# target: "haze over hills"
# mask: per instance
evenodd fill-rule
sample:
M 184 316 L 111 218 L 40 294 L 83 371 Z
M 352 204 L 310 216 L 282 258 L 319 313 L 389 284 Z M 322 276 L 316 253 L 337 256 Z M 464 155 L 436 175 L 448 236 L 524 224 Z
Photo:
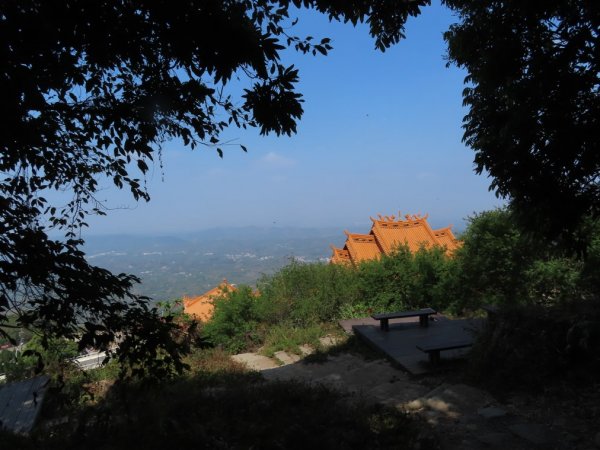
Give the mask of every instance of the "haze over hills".
M 192 233 L 160 235 L 99 235 L 86 237 L 85 250 L 89 261 L 95 265 L 108 269 L 116 273 L 130 273 L 141 277 L 142 283 L 135 289 L 138 293 L 149 296 L 156 300 L 174 299 L 185 295 L 198 295 L 215 286 L 224 278 L 235 284 L 254 284 L 264 274 L 271 274 L 289 262 L 291 258 L 306 262 L 328 261 L 331 254 L 329 244 L 342 245 L 346 237 L 340 228 L 242 227 L 210 229 Z

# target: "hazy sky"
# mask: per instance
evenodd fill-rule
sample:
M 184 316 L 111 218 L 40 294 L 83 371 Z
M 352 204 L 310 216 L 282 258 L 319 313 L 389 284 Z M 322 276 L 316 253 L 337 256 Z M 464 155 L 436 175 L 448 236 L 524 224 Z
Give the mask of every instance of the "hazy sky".
M 178 142 L 165 143 L 163 150 L 163 170 L 156 164 L 147 180 L 152 201 L 136 204 L 126 193 L 108 187 L 98 195 L 114 209 L 106 217 L 90 218 L 90 234 L 188 231 L 221 226 L 271 225 L 312 227 L 331 226 L 366 232 L 370 225 L 369 216 L 405 213 L 429 213 L 431 224 L 436 227 L 452 224 L 461 229 L 465 217 L 474 212 L 492 208 L 501 203 L 488 191 L 489 179 L 473 173 L 473 152 L 461 143 L 463 73 L 454 67 L 446 68 L 445 47 L 442 34 L 453 20 L 451 13 L 436 3 L 420 17 L 410 19 L 407 28 L 407 39 L 384 53 L 376 51 L 365 26 L 354 28 L 348 24 L 329 23 L 316 13 L 303 13 L 297 29 L 318 38 L 331 37 L 334 49 L 327 57 L 287 53 L 285 62 L 293 62 L 300 70 L 299 90 L 304 96 L 304 113 L 294 137 L 260 137 L 256 131 L 231 130 L 226 137 L 249 148 L 245 154 L 236 146 L 224 147 L 225 156 L 221 160 L 214 149 L 202 148 L 191 151 Z

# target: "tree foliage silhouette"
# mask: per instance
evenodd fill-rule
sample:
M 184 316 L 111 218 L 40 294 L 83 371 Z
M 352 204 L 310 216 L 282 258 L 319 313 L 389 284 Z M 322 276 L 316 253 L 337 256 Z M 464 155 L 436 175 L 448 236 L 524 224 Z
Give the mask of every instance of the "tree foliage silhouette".
M 404 1 L 263 0 L 143 1 L 114 0 L 49 2 L 40 0 L 6 0 L 0 7 L 1 104 L 4 112 L 0 143 L 0 296 L 0 324 L 16 317 L 15 325 L 41 331 L 45 344 L 52 335 L 79 339 L 79 346 L 106 349 L 118 341 L 117 357 L 129 363 L 136 375 L 149 371 L 158 376 L 182 369 L 181 348 L 170 337 L 175 325 L 170 317 L 161 318 L 146 298 L 134 294 L 132 288 L 138 280 L 132 275 L 116 274 L 89 264 L 83 252 L 80 232 L 89 214 L 105 214 L 105 205 L 95 197 L 100 186 L 109 182 L 130 192 L 137 201 L 150 199 L 142 179 L 159 154 L 161 142 L 180 138 L 187 146 L 208 145 L 221 156 L 220 134 L 229 127 L 257 127 L 262 134 L 293 134 L 303 111 L 301 94 L 295 90 L 299 72 L 282 61 L 282 52 L 289 47 L 303 53 L 326 54 L 331 48 L 328 40 L 294 35 L 292 8 L 312 8 L 334 20 L 355 23 L 367 21 L 377 49 L 383 50 L 403 37 L 403 26 L 409 15 L 417 15 L 428 0 Z M 64 205 L 57 205 L 45 199 L 52 191 L 68 191 L 73 197 Z M 230 92 L 232 78 L 244 79 L 247 89 Z
M 45 337 L 60 336 L 80 339 L 80 345 L 106 348 L 119 341 L 118 357 L 131 363 L 137 374 L 149 370 L 158 375 L 181 369 L 181 347 L 170 338 L 175 324 L 149 305 L 148 299 L 132 293 L 137 278 L 92 266 L 84 257 L 80 232 L 89 214 L 105 214 L 105 207 L 95 195 L 106 182 L 130 191 L 135 200 L 149 200 L 143 178 L 166 140 L 179 139 L 192 148 L 199 145 L 211 147 L 222 157 L 221 134 L 229 127 L 257 127 L 262 134 L 293 134 L 303 111 L 301 94 L 295 90 L 299 71 L 283 62 L 284 50 L 326 55 L 331 48 L 329 41 L 294 35 L 294 8 L 314 9 L 332 20 L 368 23 L 377 48 L 383 50 L 403 38 L 403 26 L 409 16 L 416 16 L 430 0 L 302 0 L 106 1 L 66 0 L 58 3 L 39 0 L 6 0 L 0 7 L 1 104 L 4 112 L 0 140 L 0 324 L 10 316 L 18 326 L 41 330 Z M 550 238 L 573 231 L 587 216 L 599 216 L 600 116 L 600 3 L 589 0 L 483 0 L 442 0 L 459 18 L 446 34 L 450 62 L 466 69 L 464 139 L 475 152 L 476 171 L 492 175 L 491 189 L 512 201 L 515 211 Z M 53 191 L 68 191 L 73 197 L 62 206 L 45 199 Z M 239 78 L 247 88 L 238 91 L 231 80 Z
M 475 164 L 478 173 L 488 172 L 492 176 L 491 188 L 499 195 L 510 199 L 514 211 L 525 225 L 551 238 L 571 235 L 589 216 L 598 218 L 600 208 L 600 2 L 587 0 L 509 0 L 501 1 L 445 0 L 446 4 L 458 14 L 459 21 L 445 34 L 449 50 L 449 61 L 467 70 L 463 100 L 469 111 L 464 119 L 465 141 L 475 152 Z

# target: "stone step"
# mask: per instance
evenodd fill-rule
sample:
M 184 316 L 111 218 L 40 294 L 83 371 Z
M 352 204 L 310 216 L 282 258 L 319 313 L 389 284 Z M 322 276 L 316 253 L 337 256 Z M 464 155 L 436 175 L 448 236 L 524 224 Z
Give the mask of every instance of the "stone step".
M 315 349 L 311 346 L 307 344 L 303 344 L 305 345 L 300 345 L 299 348 L 301 352 L 302 356 L 307 356 L 313 354 L 315 351 Z
M 284 351 L 279 351 L 274 353 L 274 358 L 279 361 L 280 361 L 282 365 L 287 365 L 296 363 L 296 362 L 300 361 L 301 357 L 295 354 L 291 354 Z
M 337 337 L 330 335 L 329 335 L 319 338 L 319 341 L 321 345 L 324 349 L 328 349 L 337 345 L 340 341 L 340 339 L 336 338 Z
M 279 364 L 272 359 L 265 356 L 254 353 L 244 353 L 242 354 L 232 355 L 231 358 L 235 361 L 239 362 L 245 365 L 250 369 L 260 371 L 267 369 L 271 369 L 279 367 Z

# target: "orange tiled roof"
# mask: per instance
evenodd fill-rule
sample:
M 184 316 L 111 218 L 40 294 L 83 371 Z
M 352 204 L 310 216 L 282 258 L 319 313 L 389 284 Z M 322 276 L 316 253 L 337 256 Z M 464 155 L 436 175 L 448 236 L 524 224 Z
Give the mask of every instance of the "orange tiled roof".
M 340 249 L 333 246 L 331 246 L 333 253 L 331 260 L 332 263 L 347 264 L 351 264 L 351 261 L 350 256 L 348 251 L 344 249 Z
M 211 319 L 214 311 L 214 306 L 213 301 L 214 299 L 224 295 L 228 292 L 235 290 L 235 286 L 229 283 L 224 279 L 222 283 L 216 287 L 211 289 L 203 294 L 195 297 L 190 297 L 184 296 L 183 298 L 184 312 L 193 316 L 198 320 L 205 322 Z
M 434 231 L 435 236 L 441 244 L 446 246 L 450 250 L 448 251 L 452 251 L 461 246 L 461 241 L 457 240 L 451 230 L 451 227 L 442 228 Z
M 425 218 L 421 218 L 415 217 L 408 217 L 405 221 L 385 218 L 381 218 L 378 220 L 371 218 L 373 223 L 372 232 L 377 238 L 383 250 L 386 254 L 390 253 L 395 247 L 406 244 L 412 252 L 416 251 L 422 246 L 429 247 L 436 244 L 436 239 L 432 231 Z
M 352 261 L 357 262 L 378 258 L 382 252 L 378 244 L 374 235 L 370 234 L 355 234 L 345 231 L 347 238 L 346 243 L 344 248 L 347 250 Z
M 382 254 L 388 254 L 400 245 L 407 245 L 411 253 L 422 247 L 429 248 L 436 245 L 445 247 L 448 252 L 452 252 L 460 245 L 449 227 L 433 231 L 427 221 L 428 216 L 412 215 L 406 215 L 404 220 L 391 216 L 378 216 L 378 219 L 371 218 L 372 226 L 369 234 L 357 234 L 346 232 L 347 237 L 344 249 L 333 248 L 332 263 L 350 263 L 354 264 L 377 258 Z

